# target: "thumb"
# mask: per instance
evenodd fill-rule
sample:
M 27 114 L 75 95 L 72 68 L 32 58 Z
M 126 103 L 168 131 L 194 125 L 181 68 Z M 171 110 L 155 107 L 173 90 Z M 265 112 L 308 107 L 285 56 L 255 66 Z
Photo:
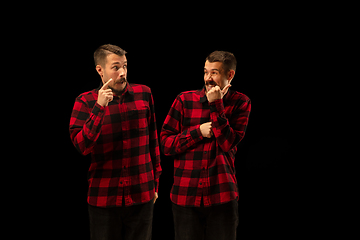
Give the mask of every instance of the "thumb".
M 225 94 L 232 85 L 230 84 L 229 84 L 225 86 L 221 92 L 224 94 Z

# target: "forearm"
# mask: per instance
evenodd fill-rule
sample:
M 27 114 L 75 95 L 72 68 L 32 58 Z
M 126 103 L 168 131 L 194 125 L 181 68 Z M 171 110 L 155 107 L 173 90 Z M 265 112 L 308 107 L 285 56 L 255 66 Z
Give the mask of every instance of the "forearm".
M 70 128 L 69 126 L 71 140 L 76 148 L 81 154 L 85 155 L 89 154 L 92 150 L 96 141 L 100 135 L 101 129 L 102 124 L 105 112 L 103 107 L 98 104 L 94 106 L 90 113 L 86 113 L 86 108 L 78 102 L 75 104 L 70 122 Z
M 170 130 L 165 124 L 164 126 L 161 133 L 161 140 L 163 153 L 167 156 L 170 156 L 179 154 L 184 152 L 189 148 L 194 145 L 198 142 L 202 140 L 203 138 L 200 131 L 200 125 L 194 126 L 187 129 L 180 133 L 175 132 L 177 131 Z
M 247 124 L 248 120 L 248 112 L 240 108 L 236 111 L 238 112 L 232 114 L 231 124 L 230 120 L 226 117 L 222 99 L 220 99 L 215 101 L 210 104 L 210 109 L 211 113 L 210 115 L 212 123 L 212 129 L 215 137 L 219 145 L 224 152 L 228 152 L 232 149 L 237 146 L 237 145 L 244 137 Z
M 160 157 L 160 152 L 157 138 L 152 138 L 150 141 L 150 152 L 153 168 L 154 177 L 155 187 L 155 191 L 158 192 L 159 180 L 162 170 L 160 162 L 161 162 Z

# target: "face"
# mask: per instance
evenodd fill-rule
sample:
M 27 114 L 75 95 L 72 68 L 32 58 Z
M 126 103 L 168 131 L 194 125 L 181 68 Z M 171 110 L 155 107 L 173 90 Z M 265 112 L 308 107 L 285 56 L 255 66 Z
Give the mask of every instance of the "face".
M 234 70 L 230 70 L 227 75 L 222 67 L 223 64 L 220 62 L 211 62 L 207 61 L 205 62 L 204 71 L 204 78 L 206 90 L 207 92 L 212 88 L 216 86 L 219 86 L 221 90 L 222 89 L 231 82 L 234 76 L 235 72 Z
M 125 89 L 127 83 L 126 78 L 127 80 L 127 60 L 125 55 L 123 56 L 119 56 L 115 54 L 109 54 L 107 57 L 105 66 L 103 67 L 100 65 L 96 65 L 96 69 L 102 79 L 102 82 L 105 83 L 110 79 L 112 78 L 114 80 L 109 84 L 109 88 L 117 95 Z

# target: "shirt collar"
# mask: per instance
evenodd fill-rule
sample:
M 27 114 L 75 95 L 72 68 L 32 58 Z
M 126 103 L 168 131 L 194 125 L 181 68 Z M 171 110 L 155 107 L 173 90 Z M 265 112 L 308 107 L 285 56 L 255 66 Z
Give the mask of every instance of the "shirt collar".
M 203 103 L 207 101 L 207 98 L 205 92 L 206 89 L 205 86 L 200 90 L 199 89 L 200 99 L 200 103 Z
M 130 84 L 131 83 L 127 82 L 126 88 L 124 93 L 128 92 L 130 95 L 134 95 L 134 93 L 133 89 Z

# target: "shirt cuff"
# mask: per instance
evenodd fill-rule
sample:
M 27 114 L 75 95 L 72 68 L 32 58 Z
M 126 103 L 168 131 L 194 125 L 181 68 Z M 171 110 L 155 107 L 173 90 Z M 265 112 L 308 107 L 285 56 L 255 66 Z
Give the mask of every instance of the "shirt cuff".
M 198 139 L 199 141 L 203 139 L 203 137 L 200 130 L 200 126 L 199 124 L 196 128 L 190 131 L 190 134 L 193 140 L 197 140 Z
M 210 112 L 219 112 L 217 113 L 221 114 L 225 111 L 223 103 L 223 100 L 222 99 L 218 99 L 214 101 L 210 103 L 209 102 L 210 108 Z
M 93 108 L 92 112 L 94 115 L 98 115 L 99 112 L 104 112 L 105 107 L 104 109 L 104 107 L 100 105 L 96 102 Z

